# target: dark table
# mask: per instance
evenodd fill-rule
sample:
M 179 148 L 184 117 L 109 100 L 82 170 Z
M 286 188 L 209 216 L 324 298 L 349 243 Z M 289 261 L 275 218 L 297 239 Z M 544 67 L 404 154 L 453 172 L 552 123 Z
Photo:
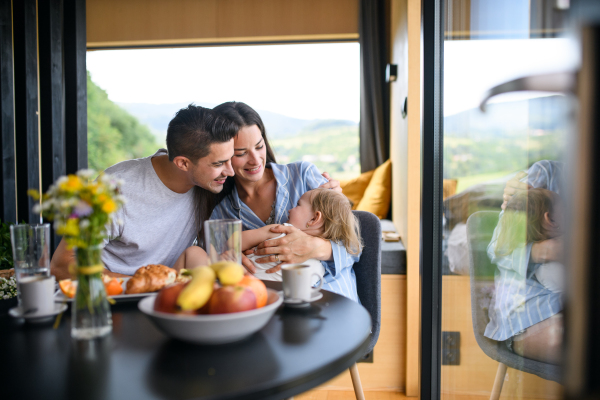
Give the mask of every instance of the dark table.
M 206 399 L 283 399 L 306 391 L 333 378 L 348 368 L 362 356 L 368 345 L 371 324 L 368 312 L 360 305 L 346 298 L 323 290 L 324 297 L 303 310 L 281 307 L 270 321 L 262 330 L 241 342 L 215 346 L 198 346 L 170 339 L 157 329 L 137 308 L 137 302 L 118 303 L 112 307 L 113 319 L 113 332 L 108 337 L 91 341 L 75 341 L 70 338 L 70 311 L 65 312 L 58 330 L 53 330 L 52 324 L 36 325 L 6 316 L 0 316 L 0 399 Z

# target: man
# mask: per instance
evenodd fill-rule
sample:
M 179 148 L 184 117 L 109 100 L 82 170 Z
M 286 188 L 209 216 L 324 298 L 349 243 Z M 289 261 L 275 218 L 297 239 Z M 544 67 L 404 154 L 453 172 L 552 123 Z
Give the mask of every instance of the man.
M 210 216 L 209 204 L 214 204 L 214 194 L 221 192 L 226 178 L 234 175 L 230 160 L 234 153 L 233 139 L 239 128 L 236 124 L 217 115 L 209 109 L 192 105 L 179 110 L 169 124 L 167 132 L 167 150 L 162 149 L 150 157 L 122 162 L 107 169 L 106 173 L 123 180 L 122 193 L 127 201 L 108 228 L 102 259 L 111 276 L 132 276 L 139 267 L 149 264 L 160 264 L 172 266 L 184 250 L 192 244 L 198 233 L 199 223 Z M 51 261 L 51 272 L 58 280 L 69 278 L 68 265 L 74 262 L 73 250 L 67 250 L 65 242 L 61 241 Z

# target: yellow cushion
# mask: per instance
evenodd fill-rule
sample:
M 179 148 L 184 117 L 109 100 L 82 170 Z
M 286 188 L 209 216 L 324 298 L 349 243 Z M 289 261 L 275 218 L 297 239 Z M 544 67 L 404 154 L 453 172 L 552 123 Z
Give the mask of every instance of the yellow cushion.
M 391 160 L 388 160 L 373 171 L 374 173 L 369 184 L 366 189 L 362 198 L 356 208 L 356 210 L 371 212 L 381 219 L 386 218 L 389 210 L 391 199 Z
M 457 185 L 458 181 L 457 179 L 443 179 L 443 200 L 456 194 Z
M 375 170 L 367 171 L 356 178 L 340 181 L 340 185 L 343 191 L 343 193 L 352 203 L 352 209 L 355 210 L 363 196 L 366 189 L 373 175 Z

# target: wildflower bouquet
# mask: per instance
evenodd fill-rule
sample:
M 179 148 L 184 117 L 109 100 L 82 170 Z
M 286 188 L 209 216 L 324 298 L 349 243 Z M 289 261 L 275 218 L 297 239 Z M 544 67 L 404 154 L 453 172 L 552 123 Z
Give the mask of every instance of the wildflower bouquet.
M 95 175 L 95 171 L 88 169 L 77 171 L 77 174 L 59 178 L 54 185 L 50 185 L 49 191 L 41 196 L 42 203 L 34 208 L 34 212 L 38 212 L 53 222 L 57 234 L 62 236 L 70 248 L 88 248 L 100 245 L 106 236 L 105 226 L 111 222 L 115 212 L 124 204 L 125 200 L 119 193 L 122 182 L 102 173 L 96 180 L 90 179 Z M 30 189 L 29 194 L 37 201 L 40 197 L 39 192 Z
M 112 319 L 103 281 L 101 275 L 105 268 L 101 260 L 102 244 L 106 236 L 106 225 L 111 222 L 117 210 L 124 204 L 125 200 L 119 193 L 122 182 L 102 172 L 96 180 L 91 179 L 96 173 L 92 170 L 86 169 L 78 172 L 77 174 L 59 178 L 41 198 L 41 205 L 34 207 L 34 212 L 39 212 L 53 222 L 57 234 L 63 236 L 69 248 L 74 248 L 77 264 L 76 269 L 78 284 L 72 309 L 72 323 L 71 336 L 77 339 L 89 339 L 109 334 L 112 329 Z M 29 193 L 35 200 L 40 199 L 40 193 L 31 189 Z
M 8 278 L 0 278 L 0 300 L 2 299 L 6 300 L 17 296 L 17 286 L 15 276 Z

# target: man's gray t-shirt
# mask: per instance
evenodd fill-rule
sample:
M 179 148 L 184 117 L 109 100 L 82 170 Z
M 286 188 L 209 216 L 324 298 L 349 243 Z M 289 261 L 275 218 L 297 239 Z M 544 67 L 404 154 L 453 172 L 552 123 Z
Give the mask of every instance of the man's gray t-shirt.
M 183 251 L 193 243 L 196 233 L 196 227 L 194 215 L 194 188 L 183 194 L 173 192 L 163 184 L 152 166 L 151 158 L 168 153 L 162 149 L 150 157 L 125 161 L 108 168 L 105 172 L 125 181 L 121 190 L 127 202 L 116 214 L 108 229 L 102 259 L 105 265 L 110 271 L 129 275 L 133 275 L 139 267 L 149 264 L 161 264 L 172 267 Z M 118 220 L 124 222 L 120 227 Z

